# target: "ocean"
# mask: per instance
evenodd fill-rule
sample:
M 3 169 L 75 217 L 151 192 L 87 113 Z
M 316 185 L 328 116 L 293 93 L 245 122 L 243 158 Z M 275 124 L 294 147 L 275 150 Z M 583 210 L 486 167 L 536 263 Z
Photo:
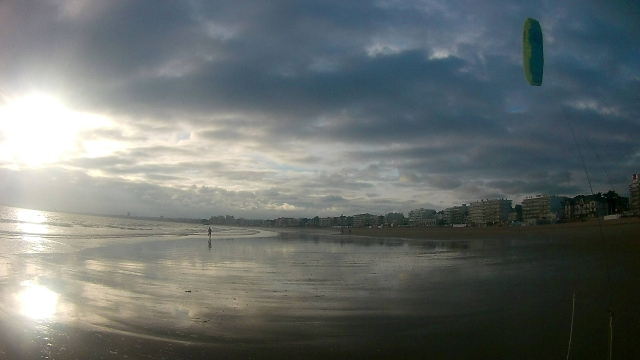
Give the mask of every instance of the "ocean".
M 571 358 L 607 359 L 609 346 L 608 307 L 611 293 L 617 308 L 614 326 L 614 358 L 635 358 L 638 353 L 638 254 L 622 249 L 610 249 L 611 282 L 604 270 L 601 248 L 591 243 L 572 244 L 543 239 L 460 240 L 452 241 L 356 237 L 329 231 L 307 231 L 215 227 L 210 246 L 206 232 L 208 226 L 65 214 L 1 207 L 0 238 L 0 359 L 54 358 L 59 359 L 92 358 L 117 359 L 267 358 L 468 359 L 529 359 L 566 358 L 571 333 Z
M 26 253 L 58 253 L 73 252 L 87 248 L 104 246 L 119 243 L 128 244 L 168 238 L 196 236 L 202 236 L 207 234 L 208 226 L 200 224 L 155 221 L 132 218 L 97 216 L 61 213 L 17 208 L 0 205 L 0 239 L 3 253 L 15 254 Z M 256 230 L 228 227 L 212 227 L 214 238 L 227 237 L 241 237 L 259 234 Z

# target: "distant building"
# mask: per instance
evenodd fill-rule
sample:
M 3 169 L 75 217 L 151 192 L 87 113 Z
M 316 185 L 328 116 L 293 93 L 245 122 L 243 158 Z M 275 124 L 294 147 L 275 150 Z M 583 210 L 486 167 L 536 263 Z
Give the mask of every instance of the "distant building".
M 409 212 L 409 225 L 414 226 L 420 226 L 420 223 L 424 220 L 431 219 L 435 219 L 436 212 L 435 210 L 429 209 L 420 208 L 420 209 L 413 210 Z
M 226 223 L 226 219 L 225 217 L 221 215 L 222 216 L 212 216 L 209 221 L 211 225 L 225 225 Z
M 352 216 L 346 216 L 346 219 L 345 226 L 352 227 L 354 222 L 354 217 Z
M 640 215 L 640 177 L 637 173 L 632 175 L 632 180 L 629 186 L 629 211 L 636 215 Z
M 568 218 L 595 218 L 605 216 L 607 211 L 606 208 L 606 200 L 599 194 L 594 195 L 579 195 L 564 202 L 565 212 Z
M 494 199 L 490 200 L 483 200 L 471 203 L 469 206 L 469 210 L 467 222 L 475 226 L 483 226 L 500 224 L 508 221 L 508 216 L 511 209 L 512 200 L 502 199 Z
M 388 213 L 384 218 L 384 224 L 388 226 L 395 226 L 404 225 L 405 221 L 405 218 L 403 213 Z
M 508 221 L 511 222 L 519 222 L 523 221 L 522 214 L 522 205 L 516 205 L 513 210 L 509 213 L 508 217 Z
M 350 222 L 349 217 L 342 215 L 339 217 L 334 217 L 333 220 L 333 226 L 338 226 L 342 227 L 351 226 L 352 223 L 352 219 Z
M 322 227 L 332 227 L 333 219 L 332 217 L 328 217 L 324 218 L 320 218 L 319 221 L 319 226 Z
M 367 213 L 366 214 L 362 214 L 354 215 L 353 218 L 353 227 L 366 227 L 371 226 L 371 221 L 372 215 Z
M 297 226 L 298 224 L 298 220 L 294 218 L 290 218 L 282 217 L 275 220 L 275 226 L 280 227 L 288 227 Z
M 380 215 L 372 215 L 371 220 L 371 226 L 379 227 L 384 225 L 384 216 Z
M 526 222 L 536 221 L 547 222 L 552 222 L 565 218 L 565 208 L 563 204 L 569 198 L 553 195 L 536 195 L 538 196 L 525 198 L 522 202 L 522 220 Z
M 468 208 L 466 204 L 462 204 L 461 206 L 455 206 L 453 207 L 452 218 L 452 224 L 465 224 L 467 223 L 468 213 Z
M 461 206 L 456 206 L 449 208 L 443 210 L 442 218 L 444 225 L 463 224 L 467 224 L 468 208 L 466 204 L 462 204 Z
M 418 226 L 429 227 L 433 226 L 437 226 L 438 219 L 434 218 L 427 218 L 429 219 L 424 219 L 419 222 Z

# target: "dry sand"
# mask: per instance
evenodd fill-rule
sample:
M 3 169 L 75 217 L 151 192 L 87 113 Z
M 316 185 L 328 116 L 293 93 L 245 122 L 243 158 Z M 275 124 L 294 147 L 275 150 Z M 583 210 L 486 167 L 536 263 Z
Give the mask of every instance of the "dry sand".
M 404 238 L 438 240 L 492 239 L 535 239 L 562 240 L 591 240 L 601 238 L 612 241 L 624 239 L 634 240 L 640 240 L 640 218 L 626 218 L 617 220 L 601 221 L 593 221 L 559 224 L 528 226 L 482 227 L 451 228 L 447 227 L 416 227 L 410 228 L 406 227 L 388 228 L 352 228 L 349 235 L 391 238 Z

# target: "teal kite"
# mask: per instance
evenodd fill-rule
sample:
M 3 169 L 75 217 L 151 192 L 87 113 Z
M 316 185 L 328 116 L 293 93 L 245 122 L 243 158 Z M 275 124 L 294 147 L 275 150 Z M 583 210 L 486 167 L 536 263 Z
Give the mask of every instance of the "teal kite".
M 534 19 L 527 18 L 524 24 L 523 37 L 523 65 L 526 78 L 529 84 L 535 86 L 541 86 L 542 82 L 544 62 L 543 49 L 543 40 L 541 27 L 538 21 Z

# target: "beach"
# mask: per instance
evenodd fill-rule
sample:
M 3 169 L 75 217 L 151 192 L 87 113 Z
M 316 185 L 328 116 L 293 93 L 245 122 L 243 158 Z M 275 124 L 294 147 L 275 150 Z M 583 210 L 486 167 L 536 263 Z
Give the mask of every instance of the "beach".
M 640 357 L 640 311 L 636 301 L 640 295 L 640 255 L 638 251 L 638 222 L 620 221 L 601 226 L 589 224 L 511 228 L 459 229 L 352 229 L 352 234 L 341 234 L 339 229 L 247 229 L 221 229 L 209 248 L 204 226 L 201 235 L 125 236 L 93 242 L 84 237 L 54 238 L 68 250 L 36 252 L 33 246 L 2 248 L 0 263 L 0 358 L 5 359 L 55 358 L 160 359 L 256 358 L 367 359 L 514 359 L 566 358 L 575 296 L 575 309 L 570 358 L 607 359 L 609 340 L 609 306 L 613 304 L 613 358 Z
M 618 239 L 624 240 L 640 236 L 640 219 L 636 217 L 604 221 L 592 220 L 581 222 L 528 226 L 503 226 L 454 228 L 450 227 L 400 227 L 370 228 L 352 228 L 350 234 L 355 235 L 374 237 L 408 238 L 419 239 L 445 240 L 482 239 L 508 239 L 516 237 L 520 239 L 552 239 L 561 241 L 584 240 L 591 240 L 603 238 L 610 241 Z

